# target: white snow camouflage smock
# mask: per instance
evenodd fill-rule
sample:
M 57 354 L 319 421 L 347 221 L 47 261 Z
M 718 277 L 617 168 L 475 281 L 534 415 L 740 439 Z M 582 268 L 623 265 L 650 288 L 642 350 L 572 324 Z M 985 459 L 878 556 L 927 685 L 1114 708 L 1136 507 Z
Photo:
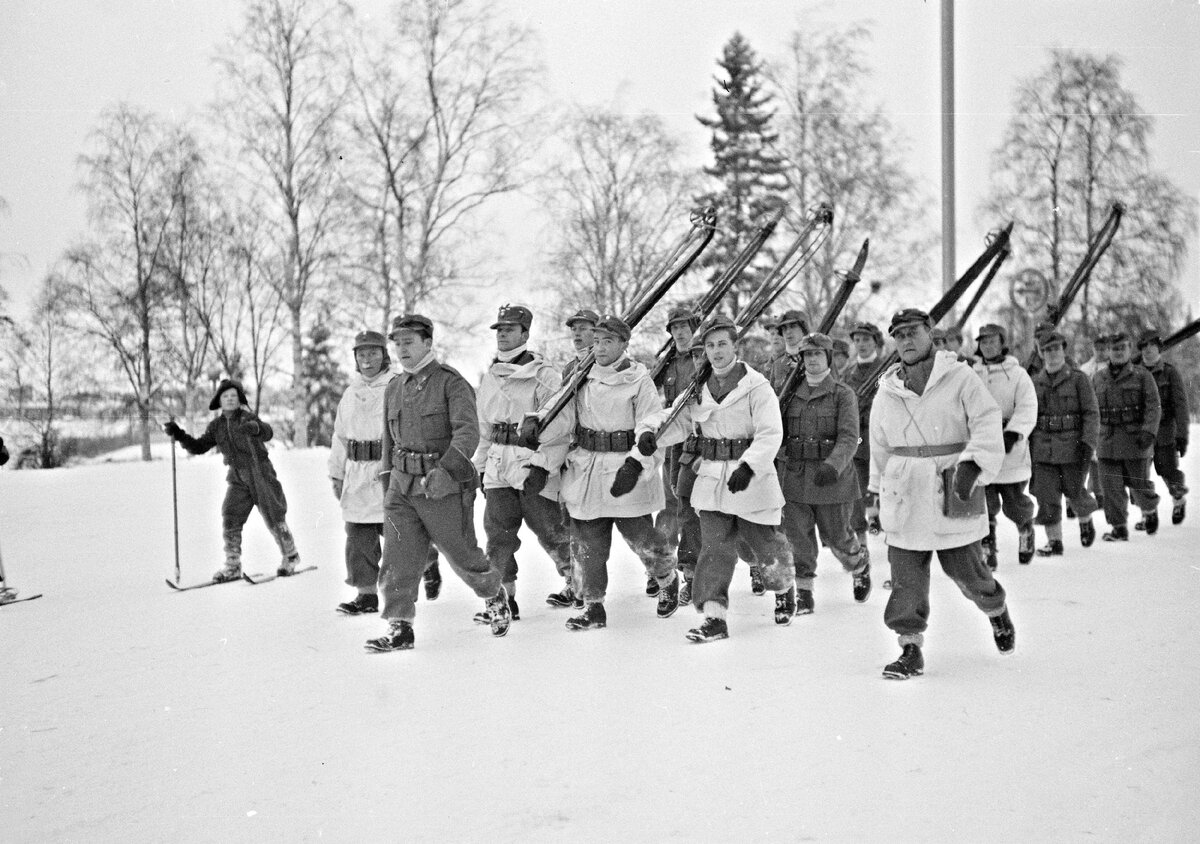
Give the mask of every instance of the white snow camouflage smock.
M 509 487 L 521 490 L 529 471 L 529 459 L 533 452 L 521 446 L 493 442 L 492 427 L 494 423 L 515 423 L 518 427 L 527 414 L 534 413 L 560 387 L 562 379 L 558 371 L 538 355 L 527 353 L 521 357 L 533 357 L 521 364 L 494 361 L 484 374 L 476 396 L 480 435 L 480 441 L 472 459 L 476 472 L 484 475 L 484 488 Z M 552 473 L 540 495 L 553 501 L 559 499 L 559 473 Z
M 938 351 L 924 394 L 919 396 L 902 383 L 897 364 L 884 374 L 872 408 L 870 424 L 871 458 L 869 490 L 879 494 L 881 523 L 888 545 L 911 550 L 937 550 L 964 546 L 988 534 L 987 513 L 968 518 L 951 518 L 943 515 L 943 495 L 954 494 L 953 488 L 943 490 L 941 470 L 972 459 L 982 468 L 977 484 L 992 483 L 1003 463 L 1004 454 L 999 407 L 969 365 L 959 362 L 952 351 Z M 902 446 L 942 445 L 966 442 L 963 452 L 937 457 L 905 457 L 893 454 L 892 449 Z
M 1007 355 L 1001 362 L 988 364 L 978 361 L 974 365 L 974 369 L 1000 408 L 1004 430 L 1019 434 L 1020 438 L 1006 455 L 1001 469 L 992 483 L 1003 484 L 1029 480 L 1032 473 L 1028 439 L 1037 422 L 1038 408 L 1036 391 L 1030 376 L 1013 355 Z
M 693 432 L 714 439 L 753 439 L 741 458 L 725 461 L 699 458 L 692 467 L 697 473 L 690 500 L 694 509 L 727 513 L 762 525 L 780 525 L 784 500 L 774 461 L 783 441 L 783 426 L 778 399 L 767 378 L 746 365 L 745 373 L 730 393 L 718 403 L 706 383 L 701 391 L 700 402 L 688 401 L 676 418 L 657 440 L 660 449 L 682 441 Z M 731 493 L 727 487 L 729 475 L 744 461 L 754 472 L 748 488 L 738 493 Z M 638 425 L 637 432 L 656 431 L 671 411 L 664 409 L 650 416 Z M 680 396 L 676 405 L 687 397 Z
M 399 372 L 386 370 L 367 380 L 359 373 L 354 374 L 338 405 L 328 463 L 329 477 L 342 480 L 341 508 L 345 522 L 369 524 L 384 522 L 383 487 L 379 480 L 380 461 L 348 460 L 347 442 L 351 440 L 364 441 L 381 440 L 384 422 L 384 398 L 387 385 Z
M 635 448 L 629 452 L 597 452 L 571 446 L 576 425 L 599 431 L 633 431 L 641 420 L 662 408 L 662 402 L 645 366 L 624 357 L 611 366 L 593 366 L 576 396 L 542 433 L 540 449 L 531 456 L 529 464 L 545 467 L 553 478 L 565 464 L 560 495 L 572 518 L 587 520 L 604 517 L 621 518 L 648 515 L 663 509 L 665 504 L 660 451 L 649 457 L 643 457 Z M 618 470 L 630 455 L 642 464 L 643 470 L 633 491 L 616 499 L 609 492 Z

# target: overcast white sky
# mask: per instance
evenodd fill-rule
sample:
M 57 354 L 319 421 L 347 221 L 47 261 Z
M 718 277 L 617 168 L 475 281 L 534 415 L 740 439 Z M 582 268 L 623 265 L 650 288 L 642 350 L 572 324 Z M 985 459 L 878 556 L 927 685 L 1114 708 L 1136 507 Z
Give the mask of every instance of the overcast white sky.
M 10 208 L 0 220 L 0 252 L 7 256 L 0 279 L 19 311 L 59 253 L 85 224 L 75 161 L 100 110 L 122 98 L 164 114 L 203 119 L 203 109 L 214 89 L 213 46 L 241 22 L 241 0 L 5 0 L 0 27 L 0 193 Z M 558 0 L 501 0 L 502 7 L 540 32 L 552 97 L 565 101 L 617 103 L 631 111 L 656 111 L 680 135 L 697 164 L 707 161 L 707 137 L 693 115 L 709 112 L 712 77 L 722 44 L 738 29 L 763 56 L 781 54 L 788 35 L 802 20 L 874 21 L 872 92 L 910 139 L 910 165 L 930 199 L 930 225 L 938 227 L 939 167 L 939 3 L 916 0 L 846 0 L 809 6 L 780 0 L 603 0 L 569 3 Z M 1121 54 L 1127 63 L 1123 81 L 1158 120 L 1153 146 L 1156 164 L 1195 197 L 1200 192 L 1200 3 L 1159 0 L 961 0 L 956 4 L 958 252 L 960 270 L 977 254 L 987 223 L 974 215 L 986 184 L 990 153 L 999 141 L 1016 80 L 1044 66 L 1048 47 L 1066 46 Z M 1188 256 L 1184 287 L 1188 304 L 1200 305 L 1200 257 Z M 389 4 L 380 0 L 357 0 L 359 11 L 380 16 Z

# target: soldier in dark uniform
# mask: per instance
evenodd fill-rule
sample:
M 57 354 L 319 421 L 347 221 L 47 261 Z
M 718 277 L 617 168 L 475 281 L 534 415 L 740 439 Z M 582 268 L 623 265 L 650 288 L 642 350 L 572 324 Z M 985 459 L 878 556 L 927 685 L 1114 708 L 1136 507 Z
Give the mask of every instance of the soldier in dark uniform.
M 850 333 L 851 339 L 855 346 L 856 356 L 841 373 L 841 379 L 856 395 L 859 419 L 859 440 L 853 459 L 853 463 L 860 490 L 863 494 L 852 506 L 851 525 L 860 543 L 865 546 L 867 531 L 879 533 L 878 505 L 867 491 L 869 482 L 870 462 L 869 439 L 869 415 L 876 388 L 873 384 L 862 398 L 858 399 L 859 390 L 878 367 L 883 345 L 882 331 L 874 324 L 863 322 L 857 324 Z
M 832 370 L 835 376 L 839 374 L 845 369 L 849 362 L 850 354 L 850 345 L 848 341 L 842 338 L 833 338 L 833 357 Z
M 807 316 L 800 310 L 788 310 L 780 317 L 777 326 L 784 340 L 784 351 L 773 361 L 769 378 L 773 389 L 778 393 L 791 372 L 801 361 L 799 346 L 805 335 L 809 333 Z
M 456 370 L 436 360 L 432 347 L 433 324 L 426 316 L 406 315 L 395 318 L 389 337 L 404 372 L 390 382 L 385 393 L 380 472 L 385 489 L 384 510 L 385 523 L 383 555 L 378 585 L 383 599 L 382 618 L 389 622 L 389 633 L 367 642 L 368 650 L 387 651 L 413 648 L 415 604 L 431 541 L 442 551 L 453 571 L 485 602 L 492 633 L 498 637 L 507 634 L 510 621 L 509 597 L 501 584 L 501 571 L 491 565 L 475 538 L 473 506 L 478 479 L 472 460 L 480 439 L 474 390 Z
M 862 496 L 853 462 L 859 439 L 859 412 L 853 389 L 833 378 L 830 368 L 833 341 L 824 334 L 815 333 L 805 336 L 798 348 L 805 370 L 804 379 L 783 412 L 785 438 L 780 458 L 780 478 L 784 497 L 783 528 L 793 548 L 796 580 L 796 615 L 809 614 L 815 610 L 812 591 L 818 552 L 817 533 L 853 578 L 853 599 L 865 603 L 871 589 L 869 555 L 866 545 L 860 543 L 850 525 L 852 504 Z
M 667 539 L 670 547 L 677 550 L 677 564 L 685 581 L 691 581 L 700 550 L 700 523 L 696 511 L 679 499 L 675 491 L 679 476 L 683 443 L 664 449 L 665 461 L 663 467 L 665 501 L 666 507 L 655 517 L 655 526 Z M 667 326 L 675 346 L 675 355 L 662 374 L 660 383 L 665 405 L 669 407 L 693 379 L 696 369 L 691 350 L 693 338 L 700 321 L 697 315 L 687 306 L 677 306 L 669 312 Z M 646 594 L 652 597 L 658 595 L 659 583 L 654 577 L 647 579 Z
M 1040 335 L 1039 341 L 1042 369 L 1032 378 L 1037 401 L 1037 421 L 1029 437 L 1029 448 L 1033 465 L 1030 490 L 1039 503 L 1035 523 L 1045 526 L 1048 543 L 1036 552 L 1040 556 L 1063 555 L 1062 502 L 1064 495 L 1079 519 L 1081 544 L 1088 548 L 1096 538 L 1092 515 L 1100 506 L 1084 485 L 1098 442 L 1099 415 L 1095 394 L 1089 378 L 1067 362 L 1065 337 L 1056 331 Z
M 1185 476 L 1179 467 L 1179 460 L 1186 453 L 1189 431 L 1189 410 L 1185 387 L 1177 369 L 1161 357 L 1162 340 L 1157 332 L 1152 331 L 1145 334 L 1137 345 L 1142 354 L 1142 365 L 1151 373 L 1158 387 L 1161 409 L 1161 417 L 1154 450 L 1153 463 L 1156 472 L 1164 481 L 1173 500 L 1172 523 L 1179 524 L 1184 520 L 1187 489 Z M 1134 527 L 1143 531 L 1147 525 L 1139 521 Z
M 572 331 L 572 343 L 576 356 L 564 366 L 562 376 L 564 381 L 570 378 L 575 369 L 591 349 L 595 339 L 595 329 L 600 316 L 593 310 L 585 308 L 580 308 L 565 321 L 566 327 Z
M 1131 363 L 1131 344 L 1127 333 L 1120 331 L 1110 336 L 1109 364 L 1095 373 L 1093 381 L 1100 413 L 1099 480 L 1103 495 L 1102 505 L 1111 530 L 1103 535 L 1106 541 L 1126 541 L 1129 537 L 1127 523 L 1129 497 L 1142 510 L 1146 534 L 1154 534 L 1158 527 L 1157 505 L 1159 500 L 1148 474 L 1159 427 L 1161 408 L 1158 390 L 1153 377 L 1146 369 Z

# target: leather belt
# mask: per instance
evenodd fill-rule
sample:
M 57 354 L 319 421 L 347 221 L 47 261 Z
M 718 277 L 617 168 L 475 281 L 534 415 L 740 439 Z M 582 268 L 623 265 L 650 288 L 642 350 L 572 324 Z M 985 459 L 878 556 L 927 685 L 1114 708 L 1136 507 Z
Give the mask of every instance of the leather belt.
M 893 447 L 889 450 L 893 455 L 904 457 L 933 457 L 953 455 L 962 452 L 968 443 L 962 442 L 936 445 L 906 446 Z

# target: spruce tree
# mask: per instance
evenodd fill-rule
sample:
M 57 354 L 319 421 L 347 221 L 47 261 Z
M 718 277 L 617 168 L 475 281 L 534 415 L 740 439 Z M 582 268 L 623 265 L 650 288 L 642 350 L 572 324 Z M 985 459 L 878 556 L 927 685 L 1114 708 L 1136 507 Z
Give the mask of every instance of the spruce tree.
M 348 384 L 347 376 L 337 363 L 330 330 L 321 319 L 312 326 L 307 337 L 303 354 L 304 374 L 308 400 L 307 411 L 307 440 L 310 445 L 329 446 L 331 442 L 338 403 Z
M 727 267 L 757 231 L 765 215 L 779 206 L 785 183 L 783 163 L 776 149 L 777 133 L 770 128 L 774 112 L 769 107 L 773 97 L 764 91 L 762 65 L 746 39 L 736 31 L 723 49 L 712 97 L 716 117 L 697 116 L 698 121 L 710 130 L 714 163 L 704 168 L 704 173 L 717 182 L 712 190 L 698 198 L 698 203 L 716 205 L 718 214 L 718 234 L 704 255 L 702 266 L 710 270 L 714 279 Z M 738 313 L 742 302 L 774 262 L 769 244 L 762 249 L 731 292 L 728 303 L 733 315 Z

